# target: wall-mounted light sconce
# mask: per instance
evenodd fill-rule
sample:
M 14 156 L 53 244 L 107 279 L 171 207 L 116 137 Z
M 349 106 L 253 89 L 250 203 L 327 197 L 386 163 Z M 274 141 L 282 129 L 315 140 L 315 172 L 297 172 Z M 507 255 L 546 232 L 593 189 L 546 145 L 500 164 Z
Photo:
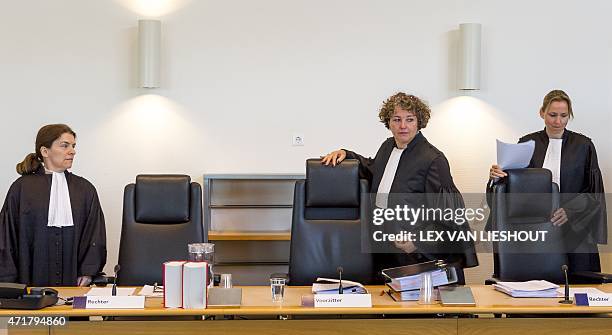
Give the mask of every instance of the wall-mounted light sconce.
M 156 88 L 160 87 L 160 58 L 161 36 L 161 21 L 157 20 L 138 20 L 138 27 L 139 51 L 139 87 L 146 88 Z
M 460 24 L 459 39 L 459 66 L 458 89 L 461 90 L 480 90 L 481 60 L 481 24 L 475 23 L 466 23 L 464 24 Z

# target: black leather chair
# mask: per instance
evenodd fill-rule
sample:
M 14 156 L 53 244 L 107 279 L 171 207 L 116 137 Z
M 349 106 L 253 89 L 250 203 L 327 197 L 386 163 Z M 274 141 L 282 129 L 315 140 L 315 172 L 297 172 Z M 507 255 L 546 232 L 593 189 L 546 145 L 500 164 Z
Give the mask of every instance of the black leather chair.
M 565 232 L 565 228 L 553 226 L 550 220 L 551 213 L 559 207 L 560 197 L 558 187 L 552 180 L 552 173 L 546 169 L 529 168 L 506 170 L 508 176 L 502 179 L 494 185 L 490 200 L 492 220 L 490 230 L 495 231 L 502 231 L 515 232 L 524 231 L 529 232 L 546 231 L 545 240 L 541 235 L 534 241 L 505 241 L 493 242 L 494 260 L 494 267 L 493 280 L 487 280 L 488 284 L 497 280 L 508 281 L 521 281 L 541 279 L 560 284 L 566 281 L 561 267 L 568 262 Z M 569 283 L 600 283 L 609 280 L 609 275 L 590 272 L 568 274 L 572 278 Z
M 320 159 L 309 159 L 306 163 L 306 180 L 296 182 L 294 195 L 289 274 L 289 285 L 311 285 L 317 277 L 338 278 L 337 267 L 343 266 L 343 279 L 357 281 L 363 284 L 373 284 L 374 276 L 372 254 L 361 252 L 361 218 L 366 218 L 368 181 L 359 179 L 357 160 L 347 159 L 335 167 L 322 165 Z
M 140 285 L 157 283 L 161 285 L 163 279 L 162 272 L 162 263 L 171 260 L 186 260 L 188 256 L 187 243 L 206 242 L 207 236 L 202 220 L 202 192 L 199 184 L 191 181 L 189 176 L 181 175 L 138 175 L 135 184 L 129 184 L 125 187 L 124 194 L 123 219 L 119 252 L 119 263 L 121 267 L 117 277 L 118 285 Z

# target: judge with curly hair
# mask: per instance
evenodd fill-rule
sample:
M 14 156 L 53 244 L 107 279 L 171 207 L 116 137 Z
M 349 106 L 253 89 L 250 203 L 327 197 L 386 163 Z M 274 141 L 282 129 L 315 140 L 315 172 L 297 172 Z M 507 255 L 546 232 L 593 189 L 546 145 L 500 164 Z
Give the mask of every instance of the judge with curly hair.
M 359 160 L 360 177 L 370 181 L 370 192 L 375 200 L 373 206 L 380 208 L 392 208 L 411 204 L 409 199 L 420 198 L 426 208 L 449 209 L 464 208 L 464 202 L 451 176 L 449 163 L 444 154 L 430 143 L 420 131 L 427 126 L 431 113 L 429 106 L 416 96 L 400 92 L 388 98 L 383 104 L 378 116 L 380 120 L 391 133 L 392 137 L 387 138 L 381 145 L 374 158 L 368 158 L 347 149 L 335 150 L 322 158 L 322 164 L 335 166 L 347 158 Z M 405 241 L 390 243 L 387 252 L 374 254 L 374 260 L 379 270 L 383 268 L 399 266 L 441 259 L 453 264 L 459 269 L 458 274 L 460 283 L 464 282 L 462 268 L 478 265 L 473 243 L 463 243 L 458 247 L 456 243 L 441 242 L 433 249 L 431 243 Z M 466 223 L 461 226 L 446 222 L 421 222 L 420 230 L 455 230 L 464 231 L 469 228 Z

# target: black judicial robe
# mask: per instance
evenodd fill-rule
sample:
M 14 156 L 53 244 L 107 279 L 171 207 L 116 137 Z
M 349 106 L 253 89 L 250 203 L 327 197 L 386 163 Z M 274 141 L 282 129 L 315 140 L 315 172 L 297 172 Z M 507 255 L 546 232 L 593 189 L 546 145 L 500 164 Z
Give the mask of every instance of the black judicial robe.
M 428 198 L 433 195 L 434 200 L 428 203 L 428 207 L 443 208 L 464 208 L 463 198 L 454 183 L 450 171 L 450 166 L 444 154 L 427 141 L 420 131 L 401 154 L 400 160 L 390 191 L 389 208 L 392 208 L 391 201 L 398 202 L 402 195 L 419 194 L 428 194 Z M 444 259 L 457 265 L 462 268 L 478 266 L 478 262 L 473 243 L 465 242 L 461 247 L 461 252 L 450 254 L 435 254 L 427 252 L 419 252 L 420 247 L 419 243 L 415 243 L 417 250 L 411 254 L 400 253 L 394 254 L 375 254 L 375 260 L 379 268 L 401 266 L 436 259 Z M 380 184 L 385 168 L 395 144 L 395 140 L 392 136 L 382 144 L 374 158 L 366 158 L 354 152 L 347 150 L 347 158 L 357 159 L 360 163 L 360 177 L 370 181 L 370 193 L 376 193 Z M 468 230 L 467 223 L 460 227 L 452 223 L 447 228 Z M 394 193 L 400 196 L 392 200 Z
M 565 230 L 569 249 L 574 249 L 577 253 L 568 253 L 570 271 L 601 271 L 597 249 L 597 243 L 603 244 L 607 243 L 607 219 L 603 178 L 598 163 L 596 151 L 591 139 L 581 134 L 566 129 L 562 137 L 562 145 L 560 171 L 560 177 L 561 207 L 565 209 L 568 216 L 568 222 L 561 227 Z M 525 142 L 531 140 L 535 141 L 535 150 L 529 165 L 530 168 L 542 168 L 549 142 L 549 138 L 545 130 L 523 136 L 518 142 Z
M 106 262 L 106 234 L 104 217 L 95 188 L 90 182 L 83 178 L 66 171 L 65 175 L 68 184 L 74 227 L 47 227 L 51 184 L 52 177 L 41 168 L 34 174 L 21 176 L 10 187 L 0 214 L 0 282 L 18 282 L 33 286 L 76 286 L 78 276 L 95 275 L 101 272 Z

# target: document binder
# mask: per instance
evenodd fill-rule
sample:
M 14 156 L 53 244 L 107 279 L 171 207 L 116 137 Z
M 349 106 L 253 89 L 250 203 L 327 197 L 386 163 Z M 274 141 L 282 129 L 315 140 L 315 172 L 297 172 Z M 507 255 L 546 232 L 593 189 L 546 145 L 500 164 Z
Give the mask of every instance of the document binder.
M 420 288 L 421 283 L 420 274 L 427 272 L 432 272 L 434 278 L 433 287 L 456 283 L 458 280 L 457 273 L 455 267 L 451 266 L 440 260 L 427 262 L 414 264 L 405 266 L 390 268 L 382 270 L 382 275 L 389 281 L 387 285 L 394 290 L 399 292 L 418 289 Z

